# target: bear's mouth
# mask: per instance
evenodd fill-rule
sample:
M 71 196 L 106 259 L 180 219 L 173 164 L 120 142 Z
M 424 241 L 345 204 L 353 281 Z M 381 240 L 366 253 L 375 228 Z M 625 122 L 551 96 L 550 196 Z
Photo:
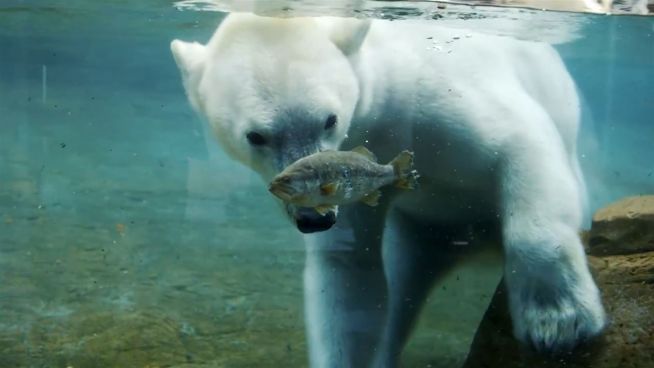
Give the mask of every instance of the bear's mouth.
M 276 166 L 278 173 L 269 186 L 269 190 L 272 194 L 281 199 L 285 202 L 287 212 L 290 218 L 296 225 L 299 231 L 306 234 L 329 230 L 335 224 L 337 216 L 337 211 L 330 211 L 326 214 L 322 215 L 312 208 L 308 207 L 301 207 L 304 201 L 300 193 L 296 193 L 290 184 L 290 178 L 281 174 L 288 166 L 300 159 L 315 153 L 321 151 L 320 145 L 308 145 L 292 149 L 288 149 L 280 150 L 279 154 L 276 158 Z
M 331 228 L 336 223 L 336 214 L 334 211 L 330 211 L 323 215 L 319 214 L 316 210 L 312 208 L 300 207 L 295 210 L 293 216 L 297 227 L 299 231 L 306 234 L 325 231 Z

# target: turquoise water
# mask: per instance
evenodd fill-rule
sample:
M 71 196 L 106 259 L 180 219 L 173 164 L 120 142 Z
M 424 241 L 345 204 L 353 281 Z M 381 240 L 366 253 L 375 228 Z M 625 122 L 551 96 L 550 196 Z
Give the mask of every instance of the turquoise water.
M 36 1 L 12 1 L 0 3 L 0 367 L 151 367 L 178 366 L 197 367 L 306 366 L 306 354 L 302 310 L 302 271 L 304 252 L 300 234 L 285 219 L 257 176 L 226 157 L 188 105 L 168 44 L 174 38 L 206 42 L 224 14 L 210 11 L 180 11 L 169 1 L 128 2 L 115 0 L 96 4 L 67 2 L 65 6 Z M 654 17 L 579 15 L 584 24 L 575 40 L 557 45 L 578 85 L 585 103 L 580 156 L 590 189 L 592 209 L 623 196 L 654 192 Z M 450 367 L 463 361 L 469 343 L 499 277 L 499 257 L 490 251 L 475 258 L 437 287 L 404 357 L 407 366 Z M 556 25 L 556 14 L 548 21 Z

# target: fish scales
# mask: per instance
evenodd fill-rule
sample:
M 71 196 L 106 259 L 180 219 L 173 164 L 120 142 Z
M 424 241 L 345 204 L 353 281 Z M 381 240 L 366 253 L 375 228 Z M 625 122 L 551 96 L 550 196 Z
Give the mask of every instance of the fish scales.
M 321 213 L 335 206 L 361 200 L 370 205 L 376 205 L 379 194 L 378 189 L 383 186 L 395 183 L 398 187 L 410 189 L 415 185 L 418 177 L 417 173 L 412 169 L 413 157 L 412 153 L 403 150 L 391 163 L 384 165 L 378 164 L 373 154 L 363 147 L 359 147 L 352 151 L 326 151 L 314 154 L 303 158 L 290 165 L 274 178 L 269 189 L 272 193 L 284 201 L 305 207 L 312 207 Z
M 329 152 L 322 158 L 325 160 L 332 160 L 341 162 L 333 172 L 334 175 L 329 179 L 336 180 L 341 179 L 346 191 L 366 194 L 384 185 L 389 184 L 394 180 L 394 174 L 392 168 L 388 165 L 380 165 L 361 155 L 344 152 L 335 151 Z M 339 160 L 338 156 L 342 156 L 342 161 Z

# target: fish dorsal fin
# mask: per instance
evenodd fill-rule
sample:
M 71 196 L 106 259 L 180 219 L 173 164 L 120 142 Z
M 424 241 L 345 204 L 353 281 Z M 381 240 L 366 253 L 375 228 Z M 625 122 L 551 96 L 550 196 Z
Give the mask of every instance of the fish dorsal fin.
M 378 189 L 374 191 L 365 195 L 360 201 L 367 205 L 373 207 L 378 205 L 379 203 L 379 198 L 381 197 L 381 193 Z
M 321 195 L 325 196 L 329 196 L 334 194 L 337 190 L 338 186 L 337 182 L 328 182 L 330 183 L 325 183 L 320 186 L 320 191 Z
M 378 161 L 376 156 L 369 150 L 366 147 L 362 146 L 358 146 L 354 148 L 351 151 L 359 154 L 364 156 L 370 160 L 374 162 Z

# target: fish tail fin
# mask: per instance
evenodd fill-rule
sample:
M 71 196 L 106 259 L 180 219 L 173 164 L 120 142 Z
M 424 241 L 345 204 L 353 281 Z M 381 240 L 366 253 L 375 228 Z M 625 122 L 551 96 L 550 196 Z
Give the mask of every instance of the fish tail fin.
M 417 171 L 413 169 L 413 153 L 405 150 L 396 156 L 389 164 L 393 167 L 396 179 L 395 186 L 404 189 L 415 189 L 418 185 L 417 179 L 419 178 Z

